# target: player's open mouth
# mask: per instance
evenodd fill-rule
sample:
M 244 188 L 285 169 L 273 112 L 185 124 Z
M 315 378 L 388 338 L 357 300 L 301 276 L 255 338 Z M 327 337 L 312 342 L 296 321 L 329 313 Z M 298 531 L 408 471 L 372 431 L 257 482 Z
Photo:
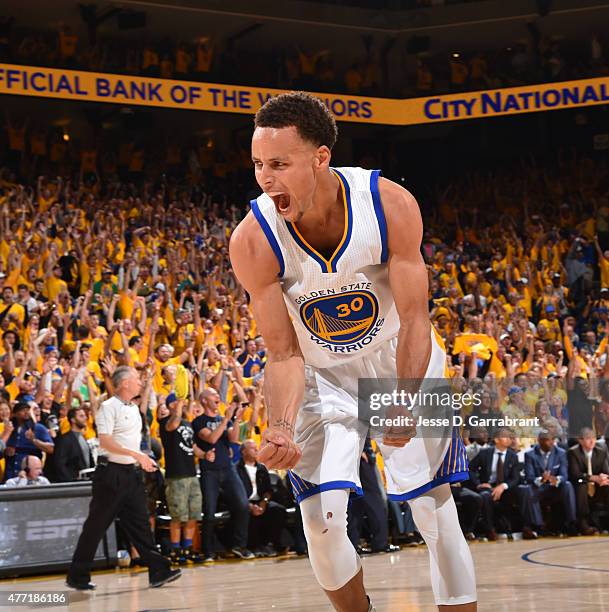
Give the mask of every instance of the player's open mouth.
M 287 214 L 290 206 L 290 195 L 283 193 L 278 194 L 270 195 L 274 202 L 278 212 L 283 215 Z

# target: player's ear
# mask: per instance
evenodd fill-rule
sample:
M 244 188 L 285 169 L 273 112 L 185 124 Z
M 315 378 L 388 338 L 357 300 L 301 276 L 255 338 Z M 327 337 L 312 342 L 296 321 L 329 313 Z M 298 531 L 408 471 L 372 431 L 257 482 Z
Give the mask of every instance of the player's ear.
M 331 153 L 330 149 L 326 146 L 322 144 L 317 150 L 315 157 L 315 163 L 316 169 L 327 169 L 329 166 L 331 157 Z

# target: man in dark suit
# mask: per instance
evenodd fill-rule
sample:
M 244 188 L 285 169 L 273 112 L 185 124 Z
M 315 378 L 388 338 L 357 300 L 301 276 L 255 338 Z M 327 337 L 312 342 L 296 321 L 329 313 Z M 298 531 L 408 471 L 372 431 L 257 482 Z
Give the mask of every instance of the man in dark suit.
M 531 508 L 534 524 L 540 528 L 543 524 L 543 519 L 540 503 L 551 501 L 552 504 L 559 502 L 562 506 L 568 530 L 572 534 L 575 530 L 575 493 L 572 483 L 568 480 L 567 453 L 563 449 L 556 446 L 554 438 L 548 430 L 542 429 L 537 436 L 538 444 L 525 453 L 525 465 L 526 481 L 531 490 Z
M 376 454 L 372 447 L 370 438 L 366 438 L 363 451 L 360 460 L 360 479 L 362 487 L 363 495 L 352 499 L 348 506 L 348 535 L 355 548 L 361 553 L 378 552 L 398 552 L 400 548 L 389 543 L 387 504 L 381 493 L 377 475 Z M 365 515 L 368 520 L 370 535 L 370 549 L 360 547 L 361 529 Z
M 491 541 L 495 541 L 497 537 L 495 526 L 495 513 L 498 509 L 504 515 L 517 504 L 523 525 L 523 539 L 536 539 L 536 534 L 531 528 L 530 497 L 530 491 L 528 487 L 519 487 L 520 479 L 518 456 L 510 447 L 512 436 L 511 431 L 506 428 L 499 428 L 494 435 L 494 446 L 480 450 L 479 454 L 470 463 L 470 478 L 473 487 L 483 498 L 482 515 L 487 538 Z
M 604 506 L 609 510 L 609 461 L 607 449 L 596 444 L 596 436 L 593 430 L 589 428 L 582 428 L 577 444 L 568 450 L 568 459 L 569 477 L 575 488 L 577 518 L 582 535 L 593 535 L 597 530 L 589 524 L 591 503 Z
M 284 548 L 281 542 L 282 531 L 286 523 L 287 513 L 284 506 L 271 500 L 273 494 L 270 477 L 267 468 L 257 461 L 258 449 L 255 440 L 246 440 L 241 447 L 241 457 L 237 466 L 237 472 L 243 483 L 248 498 L 250 517 L 249 524 L 248 547 L 260 556 L 277 556 L 278 552 Z
M 73 408 L 68 411 L 67 417 L 70 424 L 70 431 L 57 437 L 55 443 L 55 451 L 53 459 L 54 482 L 68 482 L 78 480 L 80 470 L 95 467 L 93 457 L 89 446 L 83 434 L 87 426 L 87 414 L 83 408 Z

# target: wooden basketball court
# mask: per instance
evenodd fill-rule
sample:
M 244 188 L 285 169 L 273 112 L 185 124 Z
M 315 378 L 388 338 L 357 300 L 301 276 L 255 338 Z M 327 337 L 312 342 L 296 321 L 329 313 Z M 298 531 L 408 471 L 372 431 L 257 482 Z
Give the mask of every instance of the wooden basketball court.
M 159 589 L 148 589 L 146 570 L 119 570 L 94 573 L 97 591 L 85 593 L 70 591 L 69 612 L 90 612 L 192 610 L 211 612 L 245 610 L 249 612 L 288 611 L 293 612 L 331 610 L 315 581 L 307 558 L 286 558 L 240 562 L 225 561 L 209 566 L 192 566 L 184 570 L 181 579 Z M 530 611 L 559 612 L 566 610 L 581 612 L 609 612 L 609 537 L 597 537 L 471 544 L 477 572 L 480 611 Z M 424 547 L 402 549 L 398 554 L 384 554 L 365 557 L 363 561 L 367 586 L 378 612 L 403 612 L 435 610 L 429 579 L 427 551 Z M 0 591 L 66 591 L 62 575 L 0 582 Z

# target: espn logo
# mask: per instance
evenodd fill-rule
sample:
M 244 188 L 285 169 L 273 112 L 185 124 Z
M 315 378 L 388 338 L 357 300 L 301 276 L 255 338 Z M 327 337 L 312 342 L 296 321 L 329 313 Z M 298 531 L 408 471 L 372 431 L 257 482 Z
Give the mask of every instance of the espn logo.
M 66 538 L 71 535 L 79 535 L 83 522 L 83 518 L 67 518 L 65 519 L 57 519 L 38 521 L 28 521 L 26 527 L 25 540 L 30 541 L 49 540 Z

